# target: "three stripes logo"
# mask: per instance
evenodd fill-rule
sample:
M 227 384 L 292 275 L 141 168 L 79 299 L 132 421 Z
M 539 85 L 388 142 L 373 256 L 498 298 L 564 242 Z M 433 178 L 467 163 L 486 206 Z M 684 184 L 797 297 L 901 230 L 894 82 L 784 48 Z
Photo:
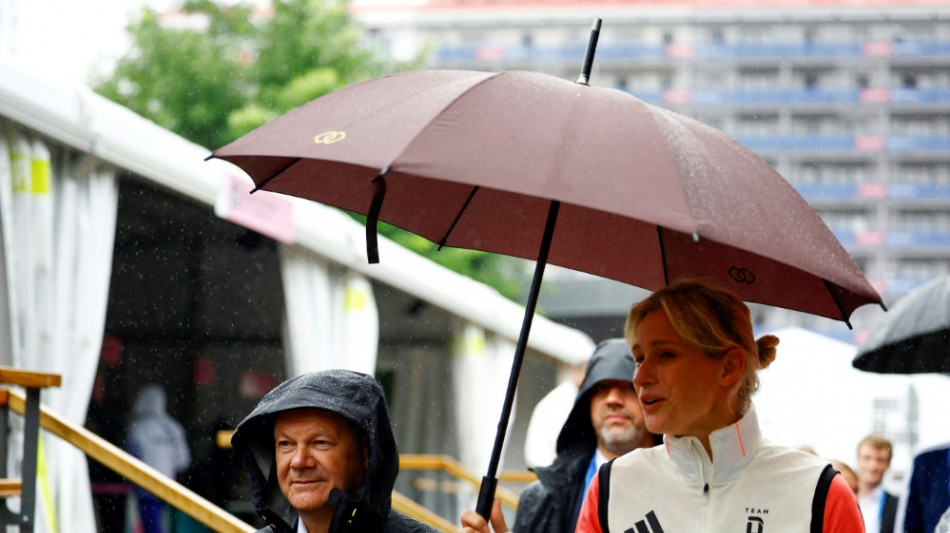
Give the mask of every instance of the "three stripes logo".
M 633 528 L 629 528 L 623 533 L 665 533 L 657 518 L 656 513 L 652 510 L 646 514 L 645 520 L 640 520 L 635 523 Z
M 644 520 L 637 521 L 634 526 L 625 530 L 624 533 L 665 533 L 654 511 L 650 510 L 646 515 Z M 764 521 L 761 517 L 755 516 L 749 516 L 746 529 L 746 533 L 764 533 Z

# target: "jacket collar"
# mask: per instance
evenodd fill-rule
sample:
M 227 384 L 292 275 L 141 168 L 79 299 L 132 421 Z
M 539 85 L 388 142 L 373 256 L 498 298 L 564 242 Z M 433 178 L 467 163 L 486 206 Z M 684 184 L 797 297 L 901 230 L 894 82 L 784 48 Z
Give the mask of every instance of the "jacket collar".
M 532 469 L 544 485 L 550 489 L 570 486 L 583 481 L 589 461 L 597 448 L 580 443 L 557 455 L 553 463 L 545 467 L 536 467 Z
M 760 430 L 754 406 L 750 406 L 748 412 L 738 422 L 714 431 L 709 438 L 713 456 L 712 461 L 698 438 L 690 436 L 678 437 L 663 435 L 669 458 L 674 462 L 683 481 L 697 483 L 718 483 L 735 481 L 753 458 L 758 450 L 761 437 Z

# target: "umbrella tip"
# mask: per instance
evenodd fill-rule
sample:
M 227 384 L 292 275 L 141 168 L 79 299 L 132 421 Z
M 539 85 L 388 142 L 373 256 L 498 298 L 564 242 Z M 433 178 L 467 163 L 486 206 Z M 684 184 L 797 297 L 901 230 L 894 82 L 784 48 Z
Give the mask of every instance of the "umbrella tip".
M 593 22 L 590 32 L 589 40 L 581 73 L 576 83 L 583 85 L 588 85 L 592 67 L 595 52 L 602 22 L 602 19 L 596 18 Z

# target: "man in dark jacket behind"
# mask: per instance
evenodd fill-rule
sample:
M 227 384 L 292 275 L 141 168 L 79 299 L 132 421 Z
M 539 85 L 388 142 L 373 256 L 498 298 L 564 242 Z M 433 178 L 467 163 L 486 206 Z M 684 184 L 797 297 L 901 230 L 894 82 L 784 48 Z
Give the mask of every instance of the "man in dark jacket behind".
M 398 470 L 399 458 L 382 389 L 372 376 L 344 370 L 329 370 L 296 377 L 281 384 L 265 396 L 251 414 L 239 424 L 232 437 L 232 446 L 243 458 L 250 477 L 252 504 L 268 525 L 258 533 L 325 533 L 350 532 L 383 533 L 430 533 L 436 530 L 391 509 L 391 496 Z
M 652 434 L 645 428 L 644 417 L 632 384 L 635 363 L 625 339 L 609 339 L 598 344 L 589 361 L 573 407 L 559 434 L 556 447 L 557 455 L 552 465 L 533 469 L 539 479 L 526 487 L 520 498 L 513 531 L 517 533 L 570 533 L 574 531 L 587 486 L 602 463 L 636 449 L 658 445 L 661 436 Z M 466 510 L 461 515 L 462 533 L 487 530 L 502 533 L 508 531 L 497 500 L 492 510 L 491 527 L 475 511 Z
M 518 533 L 542 532 L 551 533 L 569 533 L 575 530 L 576 521 L 587 486 L 600 464 L 640 447 L 652 447 L 659 443 L 659 437 L 647 431 L 644 425 L 644 418 L 631 382 L 636 365 L 624 339 L 610 339 L 599 343 L 589 361 L 572 410 L 559 435 L 557 443 L 557 457 L 550 466 L 535 468 L 539 480 L 529 485 L 521 495 L 513 530 Z

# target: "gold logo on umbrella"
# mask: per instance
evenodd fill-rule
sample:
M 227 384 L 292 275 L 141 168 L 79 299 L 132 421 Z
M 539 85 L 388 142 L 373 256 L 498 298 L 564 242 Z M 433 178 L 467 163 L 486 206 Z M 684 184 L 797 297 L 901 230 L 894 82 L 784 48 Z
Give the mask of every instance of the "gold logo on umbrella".
M 331 144 L 342 140 L 346 137 L 346 133 L 343 131 L 328 131 L 319 134 L 314 137 L 314 143 L 319 144 Z

